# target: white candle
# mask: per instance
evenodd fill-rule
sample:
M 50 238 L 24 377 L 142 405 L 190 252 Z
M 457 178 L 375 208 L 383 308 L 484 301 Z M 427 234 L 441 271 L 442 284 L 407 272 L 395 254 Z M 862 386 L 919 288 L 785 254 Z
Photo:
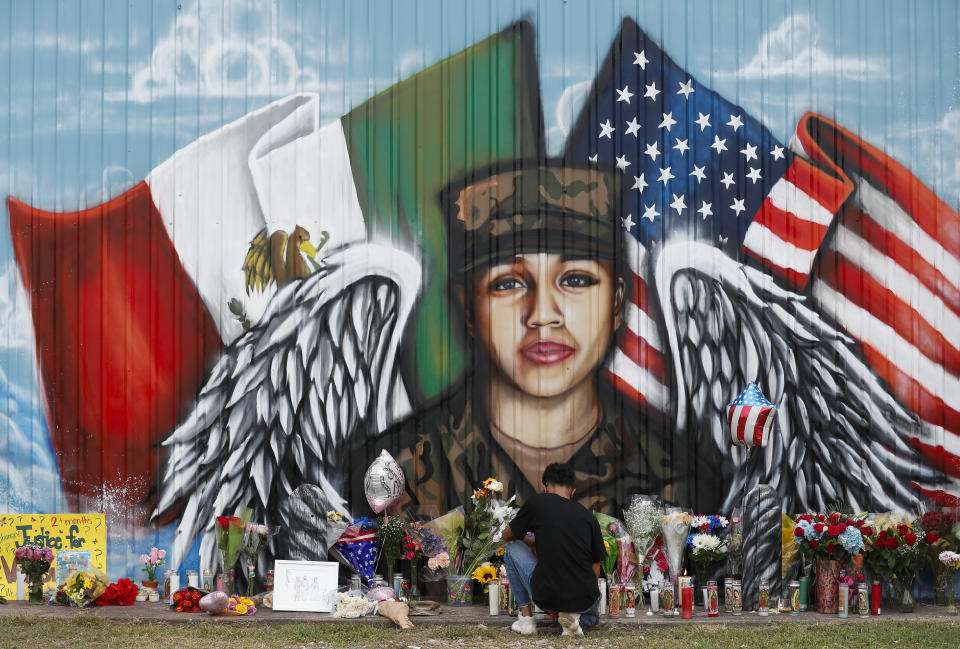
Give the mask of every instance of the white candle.
M 600 592 L 599 615 L 605 615 L 607 611 L 607 591 L 606 587 L 607 583 L 604 578 L 598 578 L 598 587 Z
M 26 578 L 24 573 L 20 571 L 19 567 L 18 565 L 16 575 L 16 600 L 26 600 Z
M 489 615 L 494 616 L 499 615 L 499 582 L 493 581 L 488 584 L 488 608 Z

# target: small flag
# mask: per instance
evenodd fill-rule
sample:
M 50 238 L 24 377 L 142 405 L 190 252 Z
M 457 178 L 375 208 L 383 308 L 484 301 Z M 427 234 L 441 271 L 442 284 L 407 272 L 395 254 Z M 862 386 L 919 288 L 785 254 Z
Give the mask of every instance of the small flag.
M 731 430 L 732 444 L 744 446 L 748 448 L 755 446 L 763 447 L 767 444 L 776 416 L 776 407 L 765 398 L 756 384 L 752 381 L 728 407 L 728 420 Z
M 375 566 L 379 557 L 380 543 L 375 522 L 368 518 L 361 517 L 356 519 L 343 533 L 337 543 L 336 547 L 357 573 L 364 577 L 368 585 L 372 585 L 372 580 Z

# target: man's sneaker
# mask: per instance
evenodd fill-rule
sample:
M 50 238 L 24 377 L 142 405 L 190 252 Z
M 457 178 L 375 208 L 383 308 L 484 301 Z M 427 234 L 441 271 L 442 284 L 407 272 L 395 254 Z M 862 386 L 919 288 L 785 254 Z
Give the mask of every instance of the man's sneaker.
M 559 613 L 558 620 L 563 630 L 561 635 L 566 636 L 575 635 L 580 636 L 584 635 L 579 623 L 580 613 Z
M 511 629 L 514 631 L 523 635 L 532 635 L 537 633 L 535 617 L 531 616 L 526 616 L 520 615 L 516 621 L 512 624 Z

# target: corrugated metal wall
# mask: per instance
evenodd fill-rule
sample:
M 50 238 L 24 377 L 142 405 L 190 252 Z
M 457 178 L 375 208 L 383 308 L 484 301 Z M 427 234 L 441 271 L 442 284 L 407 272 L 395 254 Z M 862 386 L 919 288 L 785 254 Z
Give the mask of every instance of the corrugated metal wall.
M 771 483 L 792 512 L 846 502 L 858 511 L 956 504 L 960 474 L 960 261 L 957 7 L 951 2 L 497 3 L 103 2 L 0 5 L 1 183 L 10 236 L 0 235 L 1 509 L 13 512 L 105 511 L 112 576 L 131 573 L 143 547 L 168 545 L 175 566 L 210 565 L 213 517 L 250 505 L 259 519 L 302 530 L 303 485 L 327 485 L 324 506 L 364 513 L 363 472 L 383 448 L 391 452 L 407 473 L 406 511 L 435 515 L 465 502 L 480 481 L 493 474 L 522 497 L 536 491 L 543 467 L 557 460 L 575 466 L 583 504 L 618 515 L 629 495 L 647 492 L 706 513 L 731 509 L 749 484 Z M 728 405 L 753 381 L 778 412 L 728 419 Z M 764 445 L 749 454 L 731 440 L 738 431 Z M 273 553 L 288 555 L 293 541 L 281 534 Z

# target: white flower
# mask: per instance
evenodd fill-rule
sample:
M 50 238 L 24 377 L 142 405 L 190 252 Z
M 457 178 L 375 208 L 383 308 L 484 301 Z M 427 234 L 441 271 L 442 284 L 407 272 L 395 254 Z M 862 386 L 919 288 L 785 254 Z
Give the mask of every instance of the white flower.
M 709 517 L 701 515 L 697 515 L 692 518 L 691 523 L 691 528 L 699 530 L 702 526 L 709 524 Z
M 496 480 L 492 480 L 489 484 L 485 484 L 485 488 L 489 491 L 495 493 L 502 493 L 504 488 L 502 482 Z
M 721 544 L 720 539 L 710 534 L 695 534 L 692 539 L 692 547 L 694 551 L 715 551 L 719 549 Z
M 719 523 L 722 528 L 727 528 L 729 525 L 729 521 L 726 517 L 720 516 L 718 516 Z

